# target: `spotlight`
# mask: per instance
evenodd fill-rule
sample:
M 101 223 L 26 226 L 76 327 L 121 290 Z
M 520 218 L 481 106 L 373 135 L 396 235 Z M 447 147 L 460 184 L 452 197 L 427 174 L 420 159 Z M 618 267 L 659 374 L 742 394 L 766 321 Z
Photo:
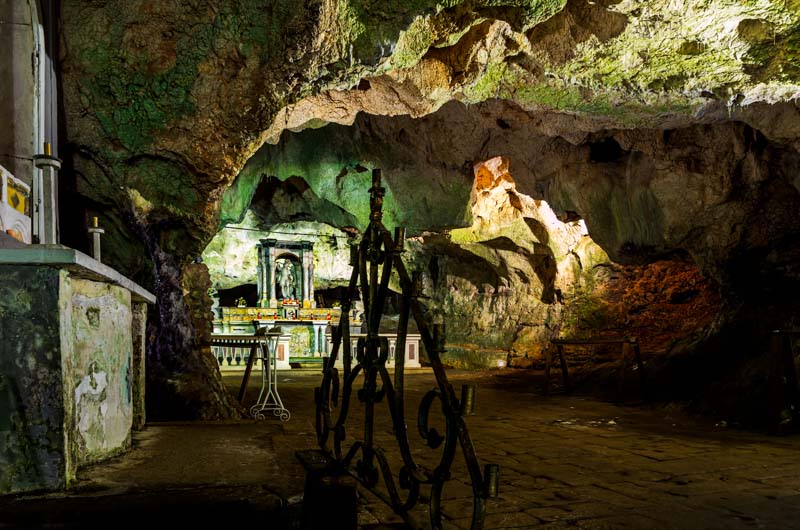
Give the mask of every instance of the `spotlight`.
M 498 360 L 497 363 L 497 367 L 500 368 L 505 368 L 506 366 L 506 361 L 504 360 Z

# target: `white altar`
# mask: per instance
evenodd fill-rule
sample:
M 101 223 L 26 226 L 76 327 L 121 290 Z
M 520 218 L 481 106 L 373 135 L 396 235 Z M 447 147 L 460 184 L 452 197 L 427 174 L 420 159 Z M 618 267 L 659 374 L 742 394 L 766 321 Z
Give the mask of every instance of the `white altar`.
M 275 346 L 275 365 L 278 370 L 319 366 L 321 370 L 323 356 L 330 356 L 332 349 L 332 334 L 331 321 L 327 319 L 292 320 L 261 318 L 228 321 L 227 327 L 223 327 L 222 322 L 215 322 L 214 335 L 252 335 L 255 331 L 255 326 L 270 328 L 280 327 L 281 333 Z M 249 349 L 243 348 L 212 346 L 212 351 L 218 362 L 221 370 L 243 370 L 246 366 Z M 421 338 L 419 334 L 409 333 L 406 339 L 404 355 L 406 368 L 420 368 L 420 346 Z M 380 335 L 388 338 L 389 350 L 388 367 L 393 367 L 398 353 L 396 349 L 396 334 L 387 332 Z M 351 355 L 355 356 L 358 338 L 362 337 L 359 324 L 351 327 Z M 310 338 L 307 343 L 296 338 L 300 331 Z M 336 366 L 343 366 L 341 347 Z M 334 322 L 340 319 L 338 314 Z

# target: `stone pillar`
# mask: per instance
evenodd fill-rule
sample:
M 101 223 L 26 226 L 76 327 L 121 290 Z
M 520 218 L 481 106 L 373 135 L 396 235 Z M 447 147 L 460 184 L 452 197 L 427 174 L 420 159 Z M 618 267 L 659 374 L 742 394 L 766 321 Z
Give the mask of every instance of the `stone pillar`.
M 277 307 L 277 301 L 275 283 L 276 277 L 275 273 L 276 257 L 276 246 L 277 240 L 273 239 L 265 239 L 260 241 L 263 248 L 264 274 L 264 281 L 267 287 L 265 290 L 268 295 L 269 300 L 268 307 Z
M 50 143 L 44 143 L 44 154 L 34 156 L 35 166 L 41 170 L 41 184 L 38 188 L 39 196 L 34 198 L 34 205 L 40 206 L 33 222 L 38 224 L 39 244 L 57 244 L 59 240 L 58 211 L 58 171 L 61 167 L 61 160 L 52 156 Z
M 300 299 L 300 307 L 305 307 L 306 293 L 306 265 L 304 249 L 304 244 L 298 251 L 299 260 L 300 264 L 300 287 L 297 294 Z
M 263 301 L 267 300 L 264 277 L 265 277 L 265 271 L 263 251 L 262 245 L 260 243 L 256 245 L 257 259 L 257 279 L 258 307 L 266 307 Z
M 262 248 L 263 274 L 262 281 L 264 285 L 264 307 L 274 307 L 278 304 L 275 300 L 275 251 L 274 246 L 267 247 L 262 244 Z
M 132 303 L 132 334 L 133 344 L 132 353 L 131 382 L 133 409 L 132 430 L 142 430 L 145 426 L 146 421 L 145 406 L 145 345 L 147 310 L 147 303 Z
M 313 326 L 314 340 L 315 345 L 314 352 L 325 354 L 327 349 L 326 346 L 325 330 L 327 326 L 327 323 L 321 324 L 315 322 Z
M 308 280 L 307 283 L 306 296 L 309 301 L 311 307 L 315 307 L 314 299 L 313 270 L 313 242 L 305 242 L 306 258 L 306 268 Z
M 2 62 L 0 80 L 0 123 L 4 124 L 0 139 L 0 164 L 27 185 L 38 188 L 39 171 L 34 167 L 33 156 L 42 146 L 44 131 L 40 129 L 45 117 L 39 115 L 44 106 L 42 100 L 43 80 L 38 79 L 41 74 L 38 66 L 44 58 L 44 46 L 39 41 L 38 31 L 41 27 L 36 5 L 30 6 L 30 2 L 6 1 L 0 3 L 0 40 L 3 44 Z M 30 216 L 34 213 L 36 193 L 31 195 Z M 32 60 L 38 54 L 39 61 Z M 33 232 L 38 235 L 38 229 Z
M 313 252 L 309 258 L 309 268 L 308 266 L 309 273 L 309 298 L 311 301 L 311 306 L 313 309 L 316 305 L 314 294 L 314 267 Z

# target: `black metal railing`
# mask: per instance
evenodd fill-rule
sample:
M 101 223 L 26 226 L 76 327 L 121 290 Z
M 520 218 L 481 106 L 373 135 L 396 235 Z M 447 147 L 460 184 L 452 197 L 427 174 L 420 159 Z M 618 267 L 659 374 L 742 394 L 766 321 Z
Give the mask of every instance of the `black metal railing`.
M 451 468 L 460 445 L 473 491 L 472 529 L 482 529 L 485 516 L 485 499 L 497 495 L 500 468 L 492 463 L 481 469 L 467 426 L 465 417 L 474 411 L 475 386 L 464 385 L 459 396 L 449 382 L 441 360 L 445 342 L 444 325 L 429 325 L 423 309 L 414 296 L 413 283 L 401 258 L 405 245 L 405 230 L 397 227 L 394 239 L 382 223 L 382 209 L 385 190 L 381 185 L 381 170 L 373 170 L 372 178 L 370 223 L 361 240 L 351 247 L 351 263 L 353 270 L 347 291 L 342 301 L 341 321 L 333 327 L 333 345 L 330 357 L 324 359 L 322 385 L 315 389 L 316 415 L 316 431 L 321 451 L 340 469 L 348 471 L 362 484 L 385 502 L 413 528 L 442 528 L 441 506 L 443 489 L 451 477 Z M 438 456 L 438 463 L 432 470 L 419 464 L 412 455 L 410 435 L 405 419 L 404 378 L 404 355 L 396 356 L 393 378 L 386 366 L 389 350 L 388 339 L 378 333 L 393 270 L 397 275 L 401 289 L 395 351 L 404 351 L 409 319 L 412 315 L 416 321 L 437 385 L 423 396 L 417 415 L 417 429 L 423 443 Z M 385 402 L 390 414 L 394 436 L 403 466 L 394 474 L 385 450 L 375 444 L 376 407 Z M 364 310 L 365 335 L 357 339 L 354 365 L 351 350 L 349 314 L 351 303 L 360 287 Z M 359 379 L 364 382 L 354 397 L 364 406 L 363 437 L 348 441 L 347 422 L 353 399 L 353 389 Z M 444 417 L 444 433 L 430 426 L 429 419 L 437 401 Z M 429 525 L 421 523 L 412 511 L 428 503 Z M 342 372 L 335 366 L 342 349 Z M 384 488 L 378 487 L 382 478 Z

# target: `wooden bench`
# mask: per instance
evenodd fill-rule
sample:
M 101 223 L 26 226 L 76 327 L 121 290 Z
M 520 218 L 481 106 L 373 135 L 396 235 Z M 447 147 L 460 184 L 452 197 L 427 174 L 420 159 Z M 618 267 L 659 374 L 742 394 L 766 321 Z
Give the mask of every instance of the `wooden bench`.
M 772 409 L 770 421 L 770 428 L 775 434 L 800 429 L 800 390 L 798 386 L 797 371 L 793 351 L 793 337 L 800 337 L 800 329 L 789 329 L 785 330 L 776 330 L 771 332 L 771 345 L 769 375 L 770 398 Z M 789 412 L 789 417 L 784 417 L 785 412 Z
M 565 391 L 569 393 L 572 389 L 567 362 L 564 353 L 565 347 L 579 345 L 614 345 L 618 344 L 622 345 L 622 363 L 619 371 L 623 374 L 627 366 L 627 361 L 630 349 L 633 349 L 639 373 L 640 387 L 642 398 L 644 401 L 646 392 L 645 377 L 639 344 L 636 338 L 630 337 L 624 337 L 619 339 L 570 339 L 566 338 L 560 339 L 552 339 L 550 344 L 555 345 L 561 368 L 562 380 Z M 548 395 L 550 386 L 550 371 L 552 363 L 552 348 L 548 348 L 546 352 L 545 377 L 544 395 Z

